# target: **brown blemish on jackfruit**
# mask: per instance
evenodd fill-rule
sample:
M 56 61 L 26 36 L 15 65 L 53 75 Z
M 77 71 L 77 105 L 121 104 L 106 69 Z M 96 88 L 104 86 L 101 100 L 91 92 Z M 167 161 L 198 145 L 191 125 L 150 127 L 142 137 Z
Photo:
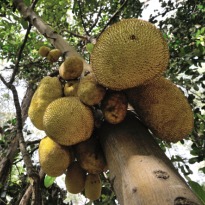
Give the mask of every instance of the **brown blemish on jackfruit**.
M 128 103 L 127 98 L 123 92 L 119 91 L 110 91 L 108 92 L 107 92 L 103 100 L 102 99 L 101 107 L 105 120 L 112 124 L 116 124 L 122 122 L 126 115 L 127 111 Z

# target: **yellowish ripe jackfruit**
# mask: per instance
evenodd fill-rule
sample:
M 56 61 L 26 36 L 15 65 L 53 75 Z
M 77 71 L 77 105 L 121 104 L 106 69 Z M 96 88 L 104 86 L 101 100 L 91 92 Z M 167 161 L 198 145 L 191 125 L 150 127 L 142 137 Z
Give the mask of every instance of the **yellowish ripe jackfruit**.
M 70 80 L 78 78 L 82 74 L 83 68 L 83 62 L 81 58 L 77 56 L 72 56 L 66 59 L 65 60 L 61 65 L 59 68 L 59 75 L 65 80 Z
M 95 174 L 89 174 L 86 176 L 85 187 L 85 197 L 93 201 L 99 199 L 101 195 L 102 184 L 101 181 L 100 176 L 97 174 L 93 175 Z
M 128 104 L 127 98 L 123 92 L 119 91 L 110 91 L 112 92 L 107 92 L 103 100 L 102 101 L 101 106 L 102 112 L 104 116 L 105 120 L 112 124 L 116 124 L 122 122 L 125 117 L 127 112 Z
M 93 130 L 94 124 L 94 120 L 92 112 L 90 108 L 82 103 L 77 97 L 64 97 L 56 100 L 51 103 L 47 108 L 45 112 L 43 121 L 44 127 L 46 134 L 59 144 L 66 145 L 72 145 L 87 140 L 91 135 Z
M 193 114 L 190 106 L 187 100 L 181 90 L 169 80 L 161 77 L 146 85 L 140 86 L 135 88 L 129 89 L 126 91 L 128 98 L 129 103 L 131 104 L 142 120 L 155 135 L 163 140 L 171 142 L 176 142 L 183 139 L 192 131 L 193 127 Z
M 93 74 L 89 74 L 80 80 L 80 81 L 78 89 L 77 94 L 81 101 L 87 105 L 91 105 L 89 106 L 95 105 L 99 103 L 100 103 L 104 96 L 106 92 L 106 89 L 102 86 L 98 84 Z
M 67 97 L 73 96 L 77 97 L 77 93 L 79 82 L 79 80 L 73 80 L 66 82 L 64 88 L 64 95 Z
M 100 143 L 96 137 L 91 137 L 91 138 L 83 142 L 79 143 L 76 145 L 74 150 L 78 161 L 81 167 L 87 171 L 89 173 L 93 174 L 97 174 L 101 173 L 105 169 L 106 163 L 105 159 Z
M 51 49 L 49 47 L 45 46 L 41 46 L 39 49 L 39 54 L 43 57 L 47 57 L 47 56 Z
M 50 103 L 56 99 L 62 97 L 63 93 L 61 84 L 58 78 L 57 77 L 53 77 L 47 76 L 43 78 L 40 83 L 32 98 L 28 112 L 28 115 L 31 121 L 35 127 L 41 130 L 43 130 L 43 117 L 45 110 Z
M 75 161 L 69 166 L 66 173 L 65 182 L 66 187 L 67 191 L 73 194 L 75 194 L 79 193 L 83 190 L 85 186 L 85 182 L 86 174 L 85 170 L 83 170 L 77 161 Z
M 60 145 L 55 142 L 50 138 L 46 136 L 46 137 L 41 140 L 39 146 L 39 158 L 40 164 L 43 170 L 47 175 L 55 177 L 62 175 L 66 170 L 71 163 L 72 161 L 72 156 L 68 148 Z
M 47 56 L 47 58 L 51 63 L 56 62 L 57 62 L 59 58 L 62 54 L 62 52 L 58 49 L 54 49 L 50 50 L 50 51 Z
M 152 24 L 143 20 L 132 18 L 134 19 L 125 19 L 109 27 L 102 33 L 94 47 L 91 57 L 91 66 L 98 82 L 108 88 L 115 90 L 120 90 L 129 88 L 144 84 L 146 82 L 161 74 L 167 67 L 169 59 L 169 53 L 167 44 L 159 30 Z

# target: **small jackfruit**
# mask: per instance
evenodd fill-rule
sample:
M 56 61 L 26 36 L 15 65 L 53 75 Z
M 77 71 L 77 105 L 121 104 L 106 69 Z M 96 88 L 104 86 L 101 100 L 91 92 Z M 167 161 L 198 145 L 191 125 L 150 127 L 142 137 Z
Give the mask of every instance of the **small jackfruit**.
M 58 78 L 57 77 L 53 77 L 47 76 L 41 80 L 39 85 L 33 96 L 29 107 L 28 114 L 29 117 L 34 126 L 39 129 L 41 130 L 45 129 L 43 127 L 43 116 L 46 109 L 49 104 L 56 99 L 62 97 L 63 93 L 61 84 Z
M 59 58 L 62 54 L 62 52 L 58 49 L 54 49 L 50 50 L 50 51 L 47 56 L 47 58 L 51 63 L 56 62 L 57 62 Z
M 186 98 L 181 90 L 174 84 L 169 80 L 161 77 L 150 83 L 149 84 L 130 89 L 129 88 L 126 92 L 129 102 L 138 114 L 141 119 L 152 132 L 158 137 L 164 140 L 171 142 L 176 142 L 186 137 L 192 131 L 193 127 L 193 113 L 189 104 Z
M 91 136 L 93 129 L 94 125 L 94 121 L 93 114 L 90 108 L 81 102 L 78 97 L 62 97 L 50 103 L 45 112 L 43 120 L 44 129 L 47 135 L 55 141 L 60 144 L 65 145 L 72 145 L 87 140 Z
M 83 69 L 83 62 L 81 58 L 77 56 L 72 56 L 70 57 L 65 59 L 65 60 L 61 65 L 59 68 L 59 75 L 65 80 L 72 80 L 77 78 L 81 76 Z
M 91 57 L 91 66 L 98 82 L 102 85 L 113 90 L 121 90 L 141 85 L 153 78 L 160 75 L 167 67 L 169 59 L 169 55 L 168 46 L 161 32 L 152 24 L 143 20 L 133 18 L 131 19 L 125 19 L 107 28 L 100 36 L 94 47 Z
M 94 136 L 83 142 L 79 143 L 74 146 L 74 151 L 76 155 L 76 157 L 81 167 L 87 171 L 88 173 L 97 174 L 101 173 L 105 169 L 106 163 L 106 162 L 103 151 L 101 147 L 101 145 L 97 138 Z
M 83 190 L 85 186 L 85 182 L 86 174 L 85 170 L 83 170 L 77 161 L 75 161 L 69 166 L 66 173 L 65 182 L 66 187 L 67 191 L 73 194 L 75 194 L 79 193 Z
M 101 195 L 102 185 L 100 177 L 98 174 L 89 174 L 86 176 L 85 185 L 85 197 L 93 201 L 99 199 Z
M 77 94 L 81 101 L 87 105 L 91 105 L 89 106 L 95 105 L 100 103 L 104 96 L 106 92 L 106 89 L 101 85 L 97 82 L 93 74 L 90 73 L 80 80 L 80 81 L 78 89 Z
M 79 82 L 79 80 L 70 80 L 72 81 L 67 81 L 64 86 L 64 94 L 66 97 L 70 97 L 71 96 L 77 97 L 77 93 Z
M 39 49 L 39 55 L 41 55 L 43 57 L 47 57 L 47 56 L 51 49 L 49 47 L 45 46 L 41 46 Z
M 68 148 L 60 145 L 55 142 L 50 138 L 47 136 L 41 140 L 39 146 L 39 159 L 42 169 L 46 174 L 50 176 L 55 177 L 62 175 L 66 170 L 71 163 L 73 158 Z
M 128 106 L 128 103 L 126 95 L 123 92 L 119 91 L 109 91 L 111 92 L 107 92 L 103 100 L 102 99 L 101 108 L 105 120 L 112 124 L 116 124 L 122 122 L 126 115 Z

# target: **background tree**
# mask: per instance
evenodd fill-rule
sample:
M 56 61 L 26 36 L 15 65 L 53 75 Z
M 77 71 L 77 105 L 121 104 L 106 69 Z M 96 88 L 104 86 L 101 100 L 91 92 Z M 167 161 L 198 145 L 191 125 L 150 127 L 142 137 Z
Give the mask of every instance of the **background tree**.
M 2 0 L 0 7 L 0 36 L 1 72 L 0 77 L 2 85 L 11 91 L 13 101 L 16 111 L 16 115 L 1 123 L 2 129 L 1 133 L 0 178 L 0 191 L 2 204 L 27 204 L 32 203 L 30 196 L 32 191 L 27 180 L 27 175 L 36 185 L 33 194 L 33 199 L 40 201 L 41 199 L 36 198 L 41 187 L 44 204 L 49 204 L 49 201 L 57 200 L 55 204 L 65 204 L 63 201 L 66 196 L 66 192 L 55 183 L 48 189 L 43 186 L 42 181 L 44 176 L 40 169 L 38 162 L 34 162 L 39 140 L 34 139 L 31 141 L 26 140 L 31 132 L 23 126 L 27 117 L 27 112 L 30 101 L 37 84 L 45 75 L 55 75 L 58 67 L 63 59 L 51 65 L 46 59 L 42 59 L 38 54 L 38 50 L 41 45 L 47 45 L 52 47 L 48 37 L 40 34 L 27 20 L 22 18 L 20 14 L 15 7 L 15 3 L 19 1 Z M 204 201 L 203 194 L 203 186 L 190 180 L 189 175 L 193 172 L 188 166 L 195 163 L 204 161 L 205 149 L 205 118 L 204 73 L 205 37 L 204 39 L 205 29 L 205 4 L 202 0 L 172 1 L 160 1 L 163 10 L 150 16 L 150 22 L 154 23 L 160 27 L 169 44 L 170 54 L 170 64 L 165 76 L 181 87 L 187 97 L 194 111 L 194 129 L 187 140 L 192 143 L 190 153 L 194 156 L 188 160 L 177 155 L 172 157 L 172 161 L 181 172 L 187 179 L 189 184 Z M 89 62 L 89 43 L 94 43 L 101 33 L 110 25 L 120 20 L 121 18 L 140 17 L 142 12 L 146 5 L 139 1 L 133 0 L 93 1 L 89 0 L 81 1 L 77 0 L 71 1 L 60 0 L 57 5 L 55 0 L 47 1 L 28 0 L 24 2 L 39 15 L 44 21 L 68 42 Z M 115 197 L 111 185 L 105 175 L 103 179 L 105 186 L 103 187 L 102 196 L 95 204 L 116 204 Z M 158 139 L 157 140 L 163 150 L 173 146 L 173 144 L 168 144 Z M 23 85 L 25 94 L 24 97 L 20 95 L 22 91 L 19 91 L 19 85 Z M 1 98 L 6 99 L 5 93 L 1 90 Z M 205 173 L 205 166 L 200 168 L 199 172 Z M 186 145 L 186 139 L 181 142 Z M 0 103 L 5 107 L 4 101 Z

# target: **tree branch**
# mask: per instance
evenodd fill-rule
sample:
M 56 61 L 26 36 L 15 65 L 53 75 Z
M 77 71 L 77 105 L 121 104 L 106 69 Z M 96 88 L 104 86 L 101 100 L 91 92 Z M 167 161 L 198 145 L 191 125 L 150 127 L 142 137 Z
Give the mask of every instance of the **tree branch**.
M 104 27 L 101 31 L 97 37 L 98 39 L 99 37 L 104 31 L 111 23 L 116 16 L 120 13 L 125 6 L 127 4 L 128 0 L 125 0 L 119 9 L 117 10 L 116 11 L 112 16 Z
M 27 205 L 30 199 L 32 192 L 32 185 L 30 184 L 27 189 L 23 195 L 19 204 L 20 205 Z M 44 178 L 45 174 L 42 170 L 41 168 L 39 172 L 40 180 L 41 182 L 43 178 Z
M 13 72 L 11 78 L 9 82 L 9 84 L 12 84 L 14 82 L 16 74 L 18 73 L 19 69 L 19 63 L 21 59 L 23 51 L 27 41 L 29 33 L 30 33 L 31 29 L 31 26 L 30 22 L 26 33 L 24 39 L 23 44 L 22 44 L 18 53 L 17 61 L 16 61 Z
M 32 3 L 30 7 L 32 8 L 30 9 L 34 9 L 36 5 L 38 2 L 38 0 L 32 0 Z
M 84 63 L 84 70 L 86 70 L 90 71 L 91 69 L 90 65 L 81 57 L 73 47 L 69 45 L 67 41 L 65 40 L 50 27 L 30 8 L 26 6 L 23 0 L 13 0 L 14 5 L 18 10 L 25 20 L 29 21 L 32 25 L 36 27 L 38 31 L 48 39 L 54 47 L 60 49 L 66 58 L 67 57 L 74 55 L 80 56 Z
M 88 31 L 90 33 L 94 27 L 95 27 L 99 20 L 100 14 L 101 16 L 102 8 L 102 3 L 101 3 L 99 11 L 95 20 L 95 21 L 92 26 L 91 25 Z
M 80 15 L 82 24 L 85 32 L 87 36 L 88 35 L 89 37 L 89 34 L 86 28 L 85 23 L 83 19 L 82 11 L 81 7 L 81 3 L 80 0 L 77 0 L 77 1 L 79 8 Z

